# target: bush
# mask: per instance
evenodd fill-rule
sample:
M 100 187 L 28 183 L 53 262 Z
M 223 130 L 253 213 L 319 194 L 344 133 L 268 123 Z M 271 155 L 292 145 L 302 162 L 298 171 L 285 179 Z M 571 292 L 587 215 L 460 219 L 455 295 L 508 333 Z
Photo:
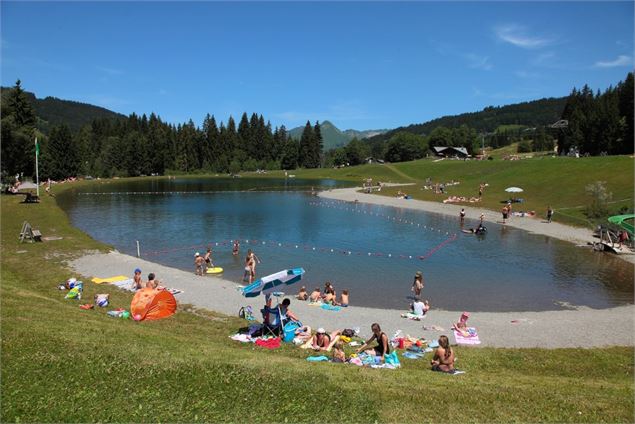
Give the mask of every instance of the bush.
M 597 181 L 586 186 L 585 191 L 591 197 L 591 201 L 587 206 L 585 212 L 588 218 L 600 218 L 608 215 L 608 204 L 612 199 L 612 193 L 607 190 L 605 181 Z
M 530 142 L 526 140 L 520 141 L 517 147 L 517 152 L 520 153 L 528 153 L 532 151 Z

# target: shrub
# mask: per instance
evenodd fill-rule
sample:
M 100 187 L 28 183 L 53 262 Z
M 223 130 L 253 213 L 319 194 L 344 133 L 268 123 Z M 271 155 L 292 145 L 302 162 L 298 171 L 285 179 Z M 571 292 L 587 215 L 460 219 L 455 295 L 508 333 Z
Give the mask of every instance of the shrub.
M 608 202 L 610 202 L 612 198 L 612 193 L 608 191 L 605 181 L 597 181 L 586 186 L 585 189 L 586 193 L 591 197 L 591 201 L 587 206 L 585 212 L 588 218 L 598 218 L 608 216 Z

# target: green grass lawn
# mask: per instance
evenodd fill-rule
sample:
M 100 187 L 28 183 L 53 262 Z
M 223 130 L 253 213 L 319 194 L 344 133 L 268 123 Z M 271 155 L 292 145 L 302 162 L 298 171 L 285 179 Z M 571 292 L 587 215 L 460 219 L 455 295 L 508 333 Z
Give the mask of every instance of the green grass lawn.
M 381 195 L 394 196 L 400 189 L 416 199 L 441 202 L 450 195 L 470 197 L 478 195 L 478 187 L 481 182 L 489 184 L 480 203 L 464 203 L 468 206 L 478 206 L 493 210 L 500 210 L 503 205 L 501 201 L 509 199 L 510 194 L 505 192 L 505 188 L 512 186 L 522 187 L 525 191 L 515 196 L 525 199 L 523 204 L 514 203 L 514 210 L 534 211 L 540 216 L 544 216 L 549 205 L 555 209 L 554 221 L 576 226 L 594 227 L 599 221 L 588 219 L 584 212 L 591 199 L 585 191 L 586 186 L 597 181 L 605 181 L 607 189 L 612 193 L 613 202 L 609 204 L 610 214 L 618 214 L 622 206 L 633 211 L 633 179 L 635 170 L 633 158 L 626 156 L 571 158 L 545 156 L 515 161 L 494 160 L 476 161 L 445 160 L 436 162 L 430 158 L 409 162 L 381 165 L 377 164 L 338 169 L 298 170 L 297 177 L 325 178 L 329 177 L 361 182 L 363 178 L 371 177 L 376 181 L 387 181 L 403 183 L 417 183 L 414 187 L 382 190 Z M 448 187 L 444 195 L 421 189 L 428 177 L 434 182 L 460 181 L 459 185 Z M 606 224 L 606 219 L 599 219 L 600 223 Z
M 402 359 L 403 368 L 397 371 L 364 369 L 339 364 L 307 363 L 306 352 L 288 345 L 272 352 L 231 341 L 228 337 L 246 323 L 242 320 L 203 311 L 189 313 L 183 305 L 175 316 L 161 321 L 140 323 L 107 317 L 105 310 L 81 311 L 76 301 L 67 300 L 55 285 L 71 276 L 63 262 L 91 250 L 108 249 L 71 226 L 52 198 L 45 196 L 40 204 L 20 204 L 18 197 L 2 196 L 0 309 L 2 422 L 159 422 L 539 422 L 633 422 L 633 347 L 614 347 L 602 349 L 502 349 L 457 347 L 458 366 L 468 373 L 455 377 L 429 371 L 428 358 L 416 361 Z M 18 244 L 18 234 L 25 219 L 47 236 L 58 235 L 64 240 Z M 84 299 L 91 299 L 96 292 L 111 292 L 111 307 L 129 307 L 130 294 L 86 282 Z M 397 166 L 400 171 L 424 179 L 428 172 L 416 163 Z M 391 167 L 340 170 L 353 179 L 379 168 L 388 179 Z M 451 174 L 451 165 L 442 164 L 447 176 Z

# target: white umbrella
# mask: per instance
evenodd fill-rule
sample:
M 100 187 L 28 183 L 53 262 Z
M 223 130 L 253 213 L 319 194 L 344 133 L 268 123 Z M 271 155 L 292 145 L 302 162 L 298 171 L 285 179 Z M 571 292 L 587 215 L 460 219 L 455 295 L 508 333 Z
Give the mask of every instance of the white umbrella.
M 33 189 L 37 189 L 37 185 L 31 182 L 22 182 L 17 188 L 17 190 L 24 190 Z
M 277 290 L 281 286 L 293 284 L 301 280 L 302 276 L 306 271 L 302 268 L 296 268 L 292 269 L 284 270 L 277 273 L 266 276 L 241 289 L 244 297 L 255 297 L 261 294 L 269 294 Z
M 521 188 L 517 187 L 509 187 L 505 189 L 506 192 L 515 193 L 521 192 L 525 191 Z

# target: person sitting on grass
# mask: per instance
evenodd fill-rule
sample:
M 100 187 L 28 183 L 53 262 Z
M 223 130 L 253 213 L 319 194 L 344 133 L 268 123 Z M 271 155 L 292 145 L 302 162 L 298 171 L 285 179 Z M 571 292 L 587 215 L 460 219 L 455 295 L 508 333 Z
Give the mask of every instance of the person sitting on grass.
M 367 354 L 372 355 L 376 357 L 380 357 L 381 361 L 383 362 L 385 358 L 385 355 L 390 353 L 390 347 L 387 335 L 382 331 L 378 323 L 374 323 L 370 326 L 373 334 L 361 347 L 357 349 L 357 353 L 362 352 L 373 340 L 377 341 L 377 346 L 373 347 L 373 348 L 366 351 Z
M 333 362 L 342 363 L 346 362 L 346 355 L 343 349 L 343 344 L 340 340 L 334 344 L 332 352 L 333 352 L 332 356 L 332 360 Z
M 132 286 L 133 290 L 139 290 L 143 288 L 143 284 L 141 276 L 142 271 L 138 268 L 134 269 L 133 284 Z
M 338 330 L 333 331 L 331 334 L 327 334 L 325 329 L 320 327 L 317 330 L 315 335 L 310 339 L 301 347 L 305 349 L 309 348 L 318 351 L 331 351 L 333 345 L 339 341 L 339 337 L 342 331 Z
M 453 351 L 449 345 L 449 340 L 447 336 L 441 335 L 438 340 L 439 347 L 435 351 L 433 358 L 431 362 L 431 370 L 436 371 L 450 373 L 454 371 L 455 356 Z
M 145 285 L 146 288 L 156 289 L 158 285 L 158 283 L 155 279 L 155 275 L 154 273 L 150 273 L 148 276 L 148 280 Z
M 286 324 L 286 322 L 293 321 L 299 322 L 299 320 L 297 316 L 290 310 L 289 311 L 290 302 L 291 304 L 290 299 L 286 298 L 281 302 L 280 307 L 280 311 L 282 316 L 282 320 L 283 324 Z

